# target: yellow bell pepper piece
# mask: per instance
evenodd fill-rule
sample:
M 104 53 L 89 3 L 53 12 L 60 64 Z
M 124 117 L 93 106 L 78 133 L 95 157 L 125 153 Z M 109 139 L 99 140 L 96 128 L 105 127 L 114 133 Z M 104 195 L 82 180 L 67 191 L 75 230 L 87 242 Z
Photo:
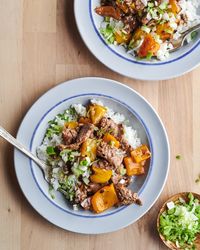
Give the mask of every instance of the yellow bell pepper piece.
M 166 40 L 172 38 L 173 34 L 173 30 L 174 31 L 170 26 L 169 23 L 165 23 L 157 25 L 156 32 L 164 42 Z
M 90 176 L 90 180 L 95 183 L 105 183 L 111 178 L 112 174 L 112 170 L 108 170 L 99 168 L 94 166 L 92 166 L 92 170 L 94 171 L 94 174 Z
M 140 163 L 145 160 L 146 160 L 151 157 L 151 153 L 146 145 L 142 145 L 131 152 L 131 157 L 134 159 L 136 163 Z
M 144 168 L 140 163 L 138 163 L 134 162 L 132 158 L 130 157 L 125 157 L 124 160 L 125 165 L 126 169 L 126 173 L 128 176 L 141 175 L 145 173 Z
M 140 28 L 138 28 L 134 33 L 132 39 L 134 41 L 140 40 L 146 36 L 146 32 L 144 31 Z
M 120 144 L 118 140 L 113 136 L 110 134 L 108 133 L 104 135 L 103 140 L 104 141 L 111 145 L 112 146 L 116 146 L 114 147 L 119 148 Z
M 122 32 L 118 32 L 120 31 L 116 32 L 115 33 L 115 39 L 118 44 L 127 43 L 130 41 L 131 35 L 132 34 L 125 34 Z
M 91 123 L 91 120 L 89 118 L 85 117 L 80 117 L 79 122 L 79 123 L 86 124 Z
M 97 191 L 92 197 L 91 202 L 93 210 L 97 213 L 100 213 L 110 208 L 119 202 L 115 189 L 113 184 L 106 186 Z
M 106 112 L 106 108 L 100 105 L 95 104 L 91 104 L 93 105 L 90 105 L 88 112 L 90 116 L 90 118 L 93 124 L 97 124 L 99 122 Z
M 97 143 L 95 139 L 91 139 L 89 138 L 82 144 L 81 149 L 81 156 L 86 157 L 88 156 L 92 162 L 93 161 L 96 159 L 97 146 Z
M 177 14 L 181 11 L 181 8 L 178 3 L 177 0 L 169 0 L 169 5 L 171 6 L 170 9 L 172 12 L 172 13 L 176 15 Z
M 71 122 L 66 122 L 65 125 L 65 127 L 72 129 L 74 129 L 78 126 L 78 122 L 74 121 L 69 121 Z

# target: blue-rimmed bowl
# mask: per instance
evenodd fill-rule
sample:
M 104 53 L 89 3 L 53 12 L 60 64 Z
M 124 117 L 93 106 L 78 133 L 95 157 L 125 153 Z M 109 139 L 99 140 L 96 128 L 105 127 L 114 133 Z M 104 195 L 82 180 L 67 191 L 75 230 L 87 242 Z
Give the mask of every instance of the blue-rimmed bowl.
M 111 69 L 120 74 L 133 78 L 143 80 L 161 80 L 173 78 L 181 75 L 192 70 L 194 68 L 200 64 L 200 32 L 196 39 L 190 43 L 184 46 L 179 50 L 171 54 L 167 60 L 163 61 L 154 60 L 149 62 L 136 59 L 130 54 L 126 53 L 125 49 L 121 46 L 108 45 L 105 41 L 101 34 L 99 33 L 99 29 L 103 18 L 95 13 L 94 9 L 98 6 L 100 6 L 100 0 L 75 0 L 74 3 L 75 19 L 81 36 L 86 45 L 98 60 Z M 200 10 L 198 10 L 198 11 L 200 15 Z
M 35 164 L 15 149 L 15 169 L 19 183 L 24 194 L 33 207 L 45 218 L 56 225 L 71 231 L 83 233 L 103 233 L 117 230 L 130 224 L 139 219 L 145 213 L 149 210 L 158 197 L 164 185 L 167 176 L 169 164 L 169 147 L 166 133 L 161 121 L 153 109 L 147 101 L 137 93 L 129 88 L 117 82 L 101 78 L 80 78 L 61 84 L 50 90 L 39 99 L 30 109 L 22 122 L 18 132 L 17 138 L 23 143 L 35 154 L 37 148 L 41 143 L 48 125 L 48 121 L 53 119 L 58 113 L 62 112 L 73 103 L 87 103 L 89 99 L 93 98 L 101 100 L 107 106 L 111 108 L 115 111 L 124 114 L 129 121 L 131 126 L 138 131 L 138 135 L 144 143 L 148 144 L 152 153 L 152 158 L 144 176 L 136 178 L 130 188 L 138 193 L 144 204 L 141 207 L 136 205 L 126 206 L 118 208 L 113 208 L 101 214 L 95 214 L 89 211 L 80 210 L 75 212 L 65 199 L 64 196 L 57 192 L 54 199 L 51 198 L 48 185 L 44 179 L 41 171 Z M 87 222 L 90 227 L 86 226 Z

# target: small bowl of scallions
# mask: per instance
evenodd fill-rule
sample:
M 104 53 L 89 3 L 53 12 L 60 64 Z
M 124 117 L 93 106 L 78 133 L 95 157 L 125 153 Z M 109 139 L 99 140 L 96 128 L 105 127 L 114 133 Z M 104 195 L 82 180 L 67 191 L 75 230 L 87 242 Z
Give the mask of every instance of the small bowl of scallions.
M 183 192 L 185 193 L 180 193 L 173 196 L 165 202 L 160 211 L 157 220 L 157 228 L 161 239 L 164 243 L 169 249 L 175 249 L 188 250 L 190 249 L 195 250 L 200 250 L 200 195 L 195 193 L 189 192 Z

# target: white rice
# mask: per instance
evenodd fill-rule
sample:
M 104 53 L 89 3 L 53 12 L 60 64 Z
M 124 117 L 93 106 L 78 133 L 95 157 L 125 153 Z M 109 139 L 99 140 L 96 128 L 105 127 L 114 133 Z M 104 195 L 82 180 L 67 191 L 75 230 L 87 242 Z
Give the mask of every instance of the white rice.
M 134 149 L 140 146 L 141 146 L 141 141 L 140 139 L 137 135 L 137 131 L 135 130 L 130 126 L 128 126 L 124 125 L 124 129 L 125 135 L 124 133 L 125 138 L 128 142 Z
M 103 102 L 97 99 L 92 99 L 89 101 L 93 104 L 96 104 L 102 106 L 104 106 Z
M 72 104 L 71 107 L 73 107 L 77 113 L 78 115 L 82 116 L 86 116 L 86 108 L 81 104 Z
M 37 154 L 38 158 L 46 162 L 48 159 L 48 155 L 46 151 L 48 146 L 55 146 L 61 144 L 62 144 L 63 140 L 62 141 L 62 137 L 63 136 L 54 134 L 50 140 L 48 137 L 45 137 L 42 144 L 42 146 L 41 144 L 38 148 L 37 146 Z

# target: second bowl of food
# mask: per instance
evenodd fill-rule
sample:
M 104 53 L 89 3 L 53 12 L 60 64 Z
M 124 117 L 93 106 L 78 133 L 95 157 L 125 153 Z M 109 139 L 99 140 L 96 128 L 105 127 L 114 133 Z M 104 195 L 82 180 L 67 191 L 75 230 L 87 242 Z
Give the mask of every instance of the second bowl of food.
M 190 28 L 200 24 L 200 5 L 198 0 L 194 1 L 190 0 L 161 0 L 157 1 L 137 0 L 87 0 L 83 2 L 80 0 L 75 0 L 75 16 L 78 28 L 83 39 L 90 50 L 100 61 L 113 70 L 121 74 L 134 78 L 145 80 L 157 80 L 168 79 L 185 73 L 197 66 L 200 62 L 198 55 L 200 52 L 200 33 L 195 31 L 190 33 L 182 47 L 178 50 L 172 53 L 173 50 L 177 45 L 183 33 Z

